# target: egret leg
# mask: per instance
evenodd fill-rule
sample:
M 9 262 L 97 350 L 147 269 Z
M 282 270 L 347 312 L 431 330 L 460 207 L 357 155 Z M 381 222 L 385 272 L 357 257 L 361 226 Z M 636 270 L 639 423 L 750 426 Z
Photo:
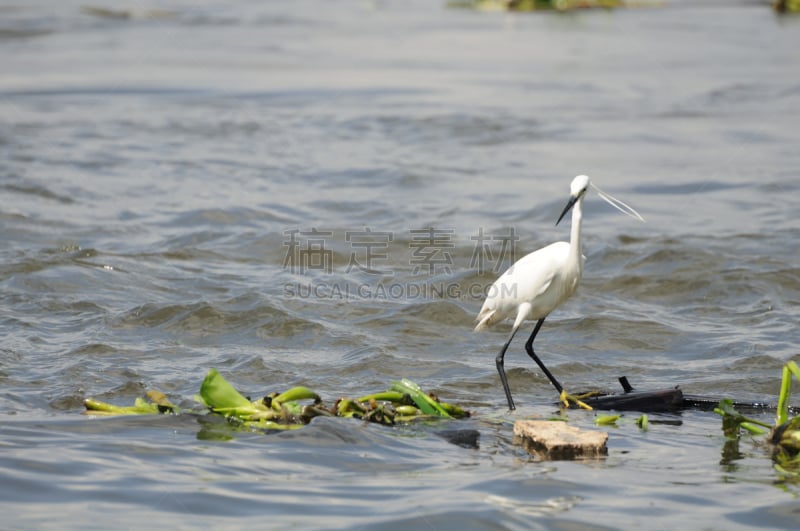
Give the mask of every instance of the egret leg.
M 541 318 L 537 323 L 530 337 L 526 343 L 525 348 L 528 354 L 539 366 L 556 389 L 559 394 L 561 394 L 563 390 L 562 386 L 555 378 L 535 353 L 533 349 L 533 342 L 545 319 Z
M 504 368 L 504 356 L 518 328 L 514 328 L 512 331 L 510 336 L 504 345 L 496 358 L 496 365 L 507 398 L 509 409 L 514 411 L 515 407 L 511 394 Z

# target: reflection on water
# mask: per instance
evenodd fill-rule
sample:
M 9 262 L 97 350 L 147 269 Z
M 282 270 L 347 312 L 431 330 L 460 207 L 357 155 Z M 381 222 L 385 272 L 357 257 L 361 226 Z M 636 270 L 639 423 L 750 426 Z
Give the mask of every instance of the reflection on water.
M 568 227 L 554 225 L 575 174 L 583 173 L 642 213 L 648 223 L 636 224 L 590 195 L 585 204 L 584 280 L 575 297 L 552 314 L 537 341 L 542 359 L 569 388 L 614 388 L 623 374 L 640 389 L 679 386 L 690 393 L 769 401 L 776 395 L 781 366 L 796 353 L 800 284 L 796 131 L 798 25 L 760 5 L 674 3 L 661 9 L 530 15 L 453 10 L 436 3 L 301 3 L 282 4 L 178 2 L 165 11 L 69 2 L 0 7 L 0 118 L 1 330 L 0 358 L 3 501 L 16 504 L 8 526 L 80 525 L 138 525 L 142 509 L 163 526 L 263 523 L 265 513 L 280 527 L 405 528 L 411 526 L 489 528 L 705 527 L 792 526 L 791 486 L 777 485 L 766 452 L 743 439 L 736 448 L 722 438 L 718 418 L 704 411 L 654 417 L 644 433 L 626 416 L 611 433 L 609 458 L 594 463 L 539 463 L 511 443 L 512 419 L 554 412 L 552 389 L 515 341 L 505 360 L 519 411 L 507 415 L 493 359 L 509 327 L 473 334 L 474 318 L 492 282 L 517 257 L 568 235 Z M 217 367 L 244 392 L 256 396 L 302 383 L 328 398 L 366 393 L 404 376 L 477 414 L 469 421 L 391 429 L 321 418 L 297 433 L 237 433 L 213 419 L 186 417 L 90 419 L 78 415 L 86 395 L 125 405 L 155 387 L 186 408 L 209 367 Z M 570 423 L 591 429 L 591 413 L 570 412 Z M 441 433 L 471 434 L 466 445 Z

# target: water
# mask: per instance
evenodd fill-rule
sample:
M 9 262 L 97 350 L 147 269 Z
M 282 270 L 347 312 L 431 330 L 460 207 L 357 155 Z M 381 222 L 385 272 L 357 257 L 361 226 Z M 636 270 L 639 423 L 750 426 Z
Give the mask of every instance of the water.
M 549 318 L 537 340 L 537 352 L 569 389 L 614 388 L 621 374 L 643 389 L 679 385 L 689 393 L 773 401 L 782 364 L 799 356 L 796 347 L 800 297 L 797 124 L 800 105 L 800 19 L 776 16 L 760 3 L 674 2 L 661 8 L 535 15 L 448 10 L 441 2 L 173 2 L 165 12 L 137 2 L 125 18 L 83 9 L 85 2 L 7 4 L 0 8 L 0 180 L 2 188 L 0 266 L 1 500 L 5 527 L 107 528 L 151 527 L 402 528 L 703 528 L 793 527 L 800 510 L 796 485 L 779 483 L 765 451 L 745 439 L 738 448 L 725 441 L 713 414 L 651 415 L 651 430 L 640 433 L 629 413 L 610 434 L 609 457 L 593 462 L 538 462 L 512 443 L 512 420 L 553 413 L 554 392 L 516 341 L 505 360 L 518 411 L 508 414 L 493 359 L 508 334 L 508 324 L 481 335 L 470 332 L 484 291 L 512 259 L 568 234 L 566 226 L 553 227 L 575 174 L 583 173 L 642 212 L 648 223 L 633 222 L 590 195 L 584 210 L 586 273 L 577 295 Z M 80 415 L 85 396 L 125 405 L 155 387 L 186 407 L 210 367 L 218 367 L 235 386 L 254 396 L 303 383 L 330 400 L 382 389 L 402 376 L 476 412 L 470 421 L 392 429 L 324 418 L 297 433 L 231 433 L 208 419 L 192 417 L 90 419 Z M 479 432 L 478 448 L 457 446 L 439 433 L 453 428 Z M 573 411 L 570 423 L 591 429 L 593 414 Z

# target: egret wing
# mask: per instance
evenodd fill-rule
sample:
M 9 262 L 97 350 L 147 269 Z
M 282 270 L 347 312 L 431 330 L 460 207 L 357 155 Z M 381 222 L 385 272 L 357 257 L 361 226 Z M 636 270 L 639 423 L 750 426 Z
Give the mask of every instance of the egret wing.
M 565 242 L 557 242 L 524 256 L 498 278 L 491 287 L 479 314 L 476 330 L 480 330 L 504 319 L 517 316 L 519 306 L 523 303 L 529 303 L 531 309 L 526 319 L 536 319 L 546 316 L 557 304 L 557 297 L 550 293 L 557 290 L 551 289 L 559 277 L 559 272 L 566 260 L 570 246 Z

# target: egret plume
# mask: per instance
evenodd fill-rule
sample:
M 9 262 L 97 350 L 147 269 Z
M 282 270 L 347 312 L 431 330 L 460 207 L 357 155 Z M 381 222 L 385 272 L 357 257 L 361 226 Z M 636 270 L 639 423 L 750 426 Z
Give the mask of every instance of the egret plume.
M 630 216 L 643 222 L 646 220 L 633 208 L 622 201 L 601 190 L 592 182 L 590 184 L 600 197 L 617 209 L 625 214 Z

